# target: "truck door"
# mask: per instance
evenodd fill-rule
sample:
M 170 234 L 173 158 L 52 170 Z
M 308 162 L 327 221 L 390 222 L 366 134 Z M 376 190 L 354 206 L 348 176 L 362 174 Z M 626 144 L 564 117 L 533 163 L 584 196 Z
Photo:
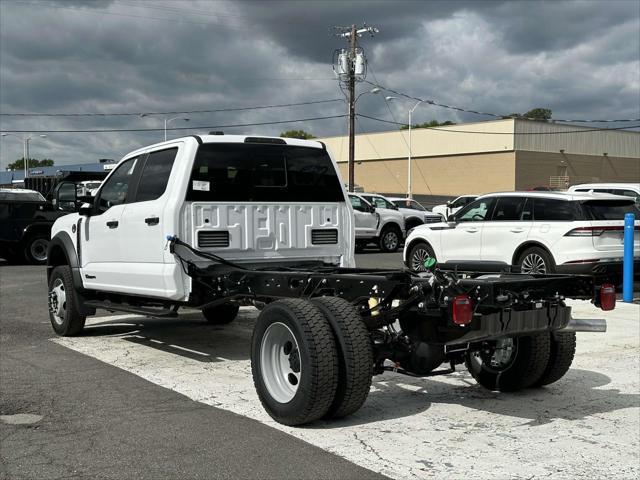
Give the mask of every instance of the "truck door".
M 123 161 L 105 182 L 95 198 L 93 215 L 85 218 L 80 227 L 81 231 L 81 236 L 79 248 L 84 286 L 91 289 L 113 291 L 122 291 L 123 280 L 123 264 L 119 261 L 122 255 L 123 247 L 121 232 L 121 217 L 127 203 L 130 199 L 134 178 L 139 169 L 139 157 Z
M 354 219 L 356 238 L 368 237 L 367 238 L 376 236 L 377 229 L 379 221 L 379 216 L 373 210 L 370 204 L 367 203 L 358 196 L 348 195 L 354 212 Z
M 122 249 L 120 255 L 123 270 L 120 284 L 125 285 L 128 293 L 149 296 L 160 296 L 166 298 L 180 298 L 183 294 L 182 282 L 178 281 L 180 277 L 179 265 L 173 260 L 165 264 L 166 233 L 174 233 L 171 220 L 165 221 L 165 210 L 169 198 L 168 186 L 171 176 L 171 172 L 180 147 L 177 145 L 155 151 L 150 151 L 141 162 L 141 174 L 131 201 L 127 203 L 122 214 L 119 234 L 122 242 Z

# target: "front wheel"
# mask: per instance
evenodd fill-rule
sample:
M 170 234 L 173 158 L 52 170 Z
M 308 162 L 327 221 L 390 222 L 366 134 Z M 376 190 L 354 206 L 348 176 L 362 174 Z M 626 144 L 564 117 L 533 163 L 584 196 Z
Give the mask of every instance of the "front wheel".
M 401 240 L 401 234 L 398 228 L 391 226 L 387 226 L 382 229 L 379 239 L 379 247 L 382 252 L 388 253 L 395 252 L 398 248 L 400 244 Z
M 506 337 L 486 344 L 480 351 L 466 353 L 465 363 L 468 370 L 477 382 L 484 387 L 493 391 L 513 392 L 532 386 L 541 378 L 548 364 L 550 356 L 550 336 L 547 331 L 536 335 L 516 337 Z
M 73 283 L 71 268 L 66 265 L 55 267 L 52 272 L 49 281 L 49 295 L 48 297 L 50 321 L 55 332 L 63 336 L 69 336 L 76 335 L 82 331 L 85 325 L 86 317 L 80 313 L 77 304 L 76 294 Z
M 428 262 L 431 258 L 436 259 L 435 254 L 431 246 L 424 242 L 420 242 L 411 248 L 408 259 L 408 265 L 410 269 L 415 272 L 423 272 L 428 271 Z
M 254 384 L 262 405 L 270 416 L 279 423 L 292 426 L 308 423 L 321 418 L 327 414 L 335 397 L 338 379 L 338 361 L 336 345 L 333 332 L 328 320 L 319 308 L 309 301 L 300 299 L 286 299 L 268 303 L 258 317 L 252 338 L 251 363 Z

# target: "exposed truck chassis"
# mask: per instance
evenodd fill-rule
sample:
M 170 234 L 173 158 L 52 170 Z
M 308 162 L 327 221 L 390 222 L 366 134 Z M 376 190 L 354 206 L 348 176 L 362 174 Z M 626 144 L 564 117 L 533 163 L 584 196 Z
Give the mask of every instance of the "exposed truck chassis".
M 372 376 L 390 370 L 408 375 L 422 377 L 452 373 L 458 364 L 464 364 L 479 383 L 493 390 L 511 391 L 551 383 L 562 377 L 569 367 L 575 350 L 575 330 L 604 331 L 601 324 L 580 324 L 572 320 L 570 307 L 565 305 L 565 298 L 588 299 L 604 309 L 611 309 L 615 303 L 615 290 L 609 285 L 598 285 L 592 276 L 497 274 L 443 272 L 436 268 L 419 275 L 406 270 L 356 269 L 338 268 L 315 264 L 258 269 L 231 263 L 216 255 L 196 250 L 176 237 L 168 237 L 168 246 L 193 282 L 188 302 L 180 304 L 94 292 L 78 292 L 82 311 L 88 315 L 96 308 L 137 313 L 152 316 L 175 316 L 179 307 L 200 308 L 213 323 L 226 323 L 234 318 L 240 305 L 254 305 L 261 309 L 253 336 L 252 367 L 256 389 L 266 410 L 277 421 L 294 426 L 318 419 L 345 416 L 357 410 L 366 399 Z M 57 302 L 50 297 L 50 310 L 54 313 Z

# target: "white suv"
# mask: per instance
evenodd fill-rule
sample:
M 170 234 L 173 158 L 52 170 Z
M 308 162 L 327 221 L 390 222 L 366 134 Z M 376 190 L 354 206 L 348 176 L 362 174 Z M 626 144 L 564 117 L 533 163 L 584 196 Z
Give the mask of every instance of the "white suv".
M 542 192 L 509 192 L 483 195 L 453 215 L 450 222 L 420 226 L 413 230 L 405 242 L 404 263 L 413 270 L 422 271 L 426 257 L 435 257 L 442 268 L 456 268 L 462 270 L 502 271 L 511 270 L 527 273 L 603 273 L 618 274 L 621 270 L 623 228 L 625 212 L 636 213 L 636 230 L 640 230 L 640 211 L 633 200 L 607 194 L 598 194 Z M 635 252 L 640 252 L 640 236 L 635 235 Z M 634 259 L 639 264 L 640 255 Z

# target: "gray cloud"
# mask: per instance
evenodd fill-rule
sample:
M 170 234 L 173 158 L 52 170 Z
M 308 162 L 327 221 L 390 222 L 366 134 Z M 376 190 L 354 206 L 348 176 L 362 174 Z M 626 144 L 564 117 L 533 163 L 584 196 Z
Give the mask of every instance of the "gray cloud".
M 640 117 L 640 15 L 636 1 L 559 1 L 555 2 L 459 1 L 199 1 L 195 2 L 114 0 L 99 2 L 26 0 L 22 2 L 0 2 L 0 112 L 93 112 L 194 110 L 294 102 L 341 97 L 329 65 L 333 50 L 347 44 L 333 35 L 332 26 L 365 21 L 380 28 L 378 36 L 361 38 L 371 66 L 368 79 L 410 94 L 460 106 L 500 113 L 522 112 L 537 106 L 552 108 L 556 117 Z M 118 157 L 131 150 L 162 139 L 162 132 L 141 133 L 52 134 L 31 144 L 34 156 L 55 158 L 59 164 Z M 0 129 L 158 128 L 163 117 L 98 117 L 80 118 L 0 117 Z M 216 125 L 262 122 L 341 114 L 347 110 L 343 102 L 325 105 L 229 113 L 193 114 L 188 125 Z M 231 133 L 276 134 L 290 128 L 303 128 L 317 135 L 338 135 L 346 131 L 344 118 L 297 124 L 224 129 Z M 410 103 L 400 97 L 389 104 L 393 117 L 380 95 L 366 95 L 358 103 L 359 112 L 387 119 L 405 120 Z M 480 117 L 424 105 L 416 111 L 415 121 L 438 120 L 477 121 Z M 22 155 L 19 139 L 7 137 L 0 142 L 0 166 Z M 394 127 L 362 119 L 359 127 L 371 131 Z M 361 83 L 360 92 L 371 87 Z

